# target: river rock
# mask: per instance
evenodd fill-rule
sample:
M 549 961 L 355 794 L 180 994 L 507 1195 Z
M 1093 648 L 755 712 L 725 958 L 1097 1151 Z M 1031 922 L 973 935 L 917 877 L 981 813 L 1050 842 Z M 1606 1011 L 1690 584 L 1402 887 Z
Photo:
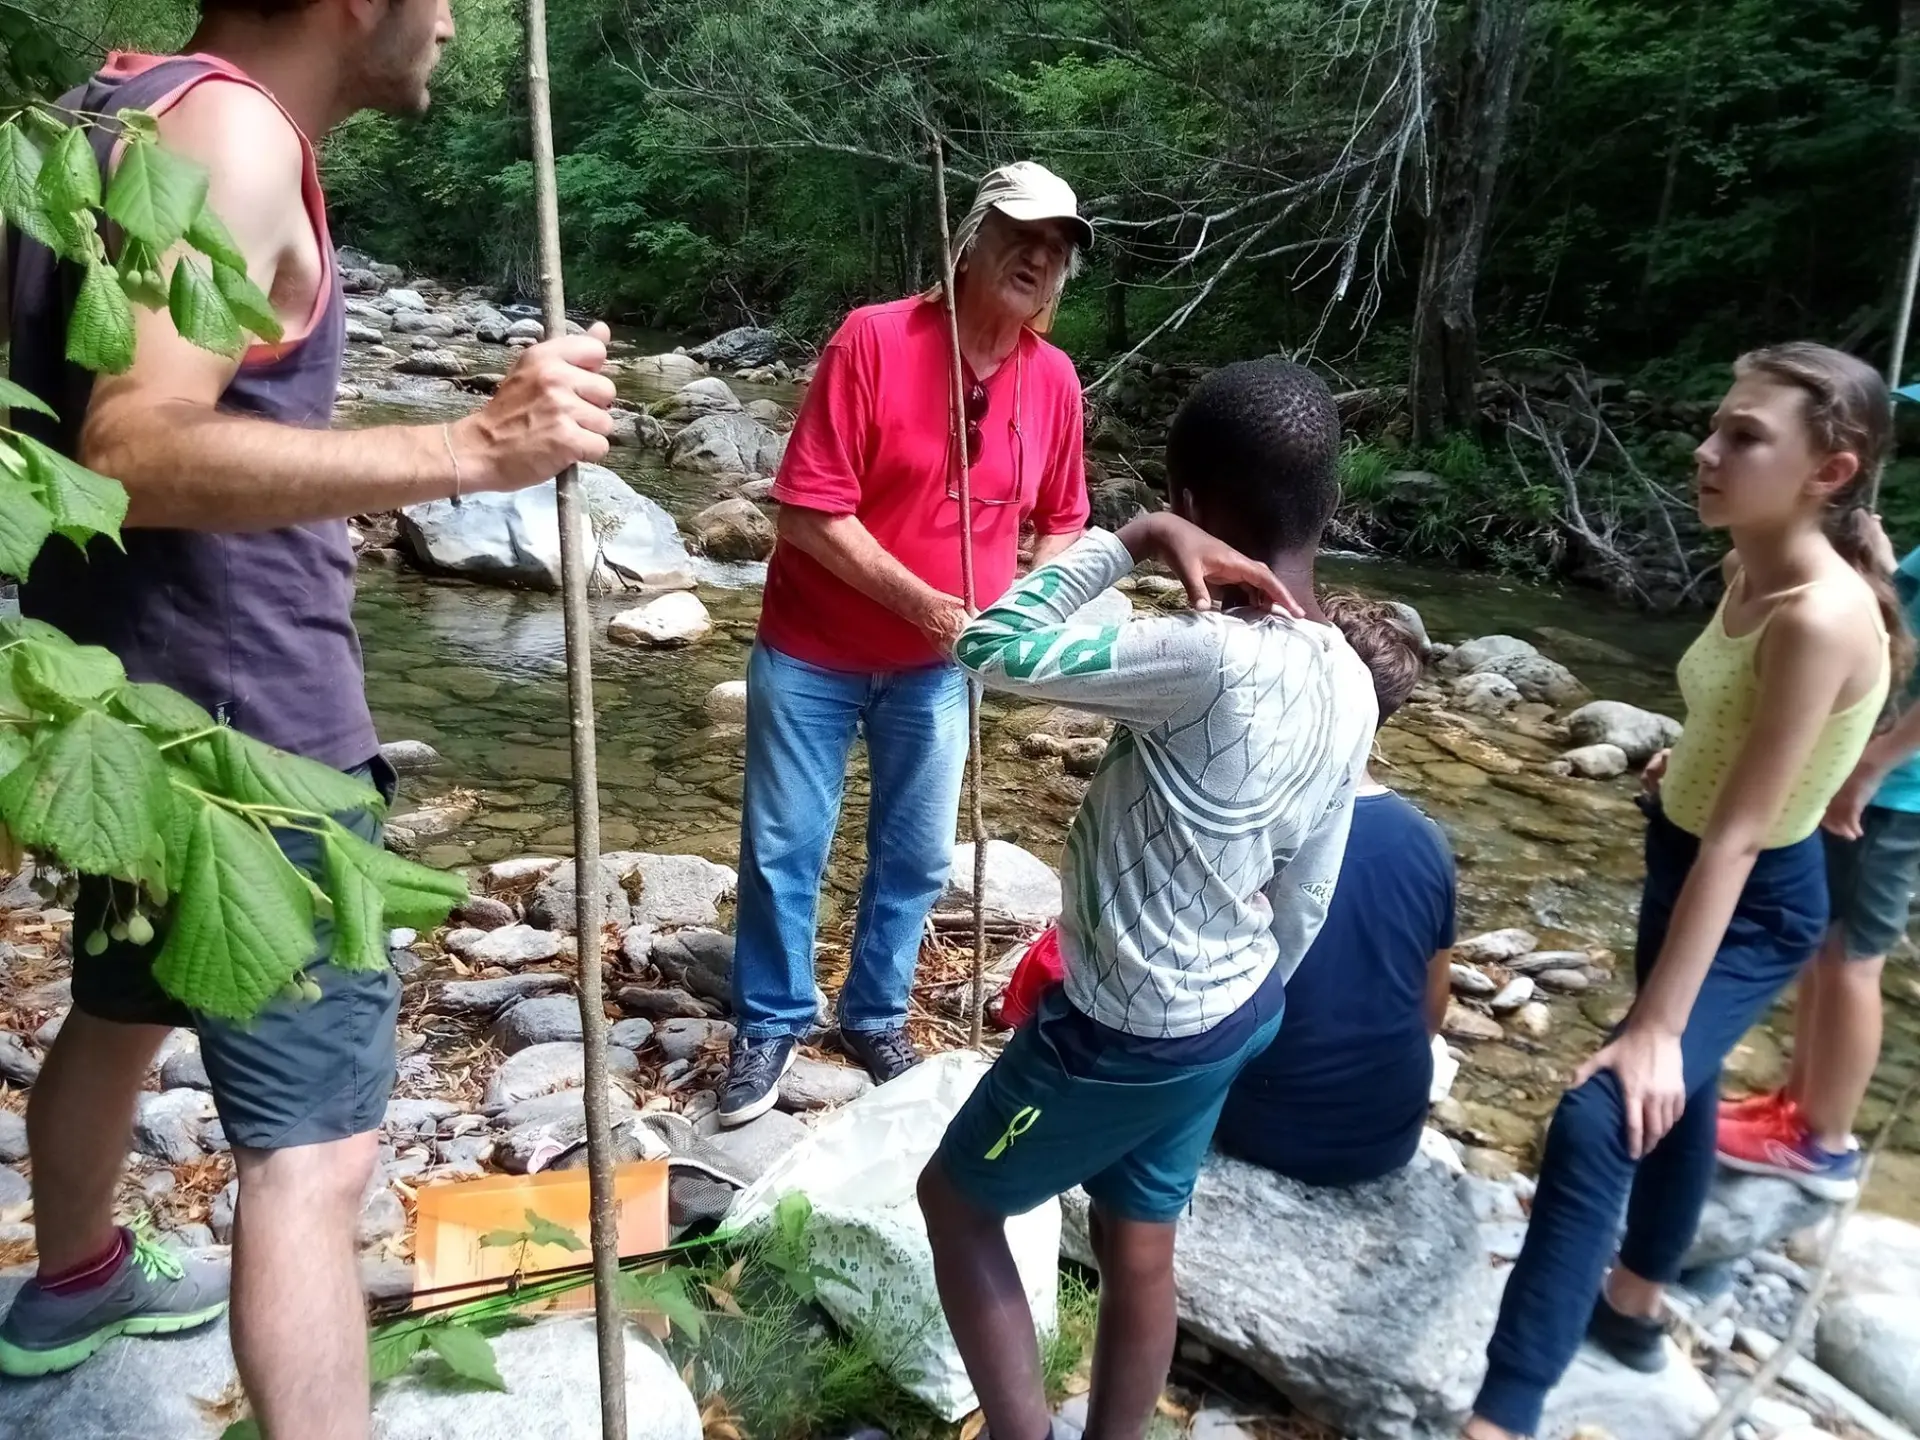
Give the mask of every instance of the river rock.
M 710 414 L 693 421 L 675 438 L 668 455 L 670 468 L 696 474 L 715 475 L 738 474 L 761 476 L 777 473 L 788 439 L 742 411 Z
M 198 1159 L 204 1152 L 201 1140 L 202 1127 L 217 1115 L 211 1095 L 201 1090 L 183 1088 L 141 1095 L 137 1106 L 132 1141 L 135 1153 L 175 1165 Z
M 1513 683 L 1525 700 L 1546 703 L 1557 708 L 1578 704 L 1587 699 L 1589 692 L 1568 669 L 1557 662 L 1535 652 L 1531 654 L 1509 654 L 1496 656 L 1480 663 L 1473 673 L 1502 675 Z
M 1543 969 L 1533 977 L 1540 988 L 1557 994 L 1570 995 L 1583 993 L 1590 988 L 1590 982 L 1584 971 L 1568 969 Z
M 669 1063 L 691 1060 L 710 1044 L 723 1042 L 731 1044 L 736 1028 L 727 1022 L 709 1019 L 668 1019 L 656 1025 L 654 1038 L 662 1054 Z
M 507 329 L 503 338 L 507 341 L 520 340 L 538 342 L 545 340 L 546 328 L 542 320 L 531 317 L 523 317 L 512 322 Z
M 1466 1041 L 1498 1041 L 1504 1039 L 1504 1032 L 1500 1024 L 1490 1017 L 1456 1002 L 1449 1002 L 1442 1025 L 1443 1033 L 1450 1038 Z
M 491 1123 L 495 1131 L 509 1131 L 518 1127 L 562 1120 L 571 1117 L 584 1117 L 584 1092 L 576 1087 L 547 1093 L 517 1102 L 492 1117 Z M 623 1087 L 616 1085 L 608 1088 L 609 1113 L 615 1119 L 636 1112 L 635 1102 Z
M 630 1018 L 615 1022 L 609 1027 L 608 1044 L 621 1049 L 637 1052 L 651 1042 L 655 1027 L 651 1020 L 644 1018 Z
M 791 1115 L 776 1109 L 741 1127 L 721 1130 L 706 1142 L 724 1158 L 731 1173 L 748 1185 L 756 1181 L 804 1140 L 809 1132 L 806 1126 Z
M 427 302 L 418 291 L 410 288 L 390 288 L 384 293 L 383 297 L 391 314 L 403 311 L 424 311 L 428 309 Z
M 745 722 L 747 713 L 747 681 L 724 681 L 712 689 L 703 702 L 703 709 L 707 719 L 716 724 L 739 724 Z
M 990 840 L 988 845 L 984 910 L 1019 924 L 1044 924 L 1059 916 L 1062 903 L 1060 880 L 1055 871 L 1042 860 L 1008 841 Z M 947 889 L 941 903 L 943 908 L 970 909 L 973 901 L 974 845 L 967 841 L 954 846 Z
M 1525 976 L 1515 976 L 1488 1001 L 1489 1007 L 1497 1015 L 1504 1015 L 1517 1011 L 1532 1001 L 1535 990 L 1535 980 Z
M 471 325 L 476 339 L 483 343 L 493 345 L 505 345 L 509 339 L 513 322 L 503 315 L 489 307 L 480 307 L 471 317 Z
M 559 858 L 548 856 L 521 856 L 492 864 L 487 869 L 485 878 L 488 887 L 495 890 L 510 889 L 543 879 L 551 875 L 563 862 Z
M 873 1087 L 871 1079 L 864 1070 L 800 1056 L 779 1085 L 779 1105 L 789 1111 L 807 1111 L 831 1108 L 853 1101 Z
M 1820 1366 L 1889 1416 L 1911 1427 L 1920 1427 L 1920 1295 L 1863 1295 L 1844 1298 L 1824 1309 L 1818 1325 L 1816 1356 Z
M 512 925 L 517 917 L 512 906 L 501 900 L 486 895 L 474 895 L 455 909 L 452 917 L 462 925 L 489 932 Z
M 668 433 L 660 421 L 650 414 L 615 408 L 609 411 L 614 421 L 614 429 L 610 438 L 614 445 L 627 447 L 664 450 L 671 441 Z
M 1483 1348 L 1497 1308 L 1504 1273 L 1492 1263 L 1471 1196 L 1489 1182 L 1455 1176 L 1422 1156 L 1383 1180 L 1342 1188 L 1308 1187 L 1251 1164 L 1213 1154 L 1201 1170 L 1192 1205 L 1180 1218 L 1175 1270 L 1180 1320 L 1187 1333 L 1253 1370 L 1297 1405 L 1338 1432 L 1378 1440 L 1413 1440 L 1449 1433 L 1469 1407 L 1484 1365 Z M 1063 1196 L 1062 1251 L 1071 1259 L 1090 1264 L 1084 1192 Z
M 1595 1435 L 1624 1440 L 1693 1440 L 1719 1407 L 1718 1397 L 1704 1376 L 1668 1341 L 1667 1366 L 1655 1376 L 1627 1369 L 1591 1346 L 1583 1346 L 1559 1385 L 1548 1397 L 1537 1440 L 1594 1440 Z
M 556 867 L 535 889 L 527 907 L 527 919 L 533 925 L 563 934 L 577 934 L 577 910 L 576 867 L 570 859 Z M 623 927 L 632 923 L 631 904 L 624 880 L 630 870 L 623 870 L 604 856 L 599 865 L 603 923 Z
M 582 1040 L 582 1026 L 578 1003 L 573 997 L 556 995 L 525 1000 L 514 1005 L 501 1014 L 490 1031 L 491 1042 L 505 1054 L 510 1055 L 539 1044 Z
M 399 1197 L 383 1184 L 376 1187 L 365 1199 L 357 1224 L 356 1243 L 363 1249 L 383 1244 L 404 1234 L 407 1226 L 407 1212 Z
M 1534 1040 L 1542 1040 L 1548 1036 L 1552 1027 L 1552 1016 L 1550 1008 L 1545 1004 L 1536 1000 L 1522 1006 L 1508 1023 L 1522 1034 Z
M 414 1098 L 396 1097 L 388 1101 L 382 1127 L 388 1134 L 398 1137 L 432 1136 L 437 1133 L 442 1123 L 461 1113 L 459 1107 L 450 1101 L 434 1098 Z
M 0 1079 L 17 1086 L 30 1087 L 37 1078 L 41 1067 L 41 1061 L 18 1035 L 8 1031 L 0 1031 Z
M 1454 708 L 1465 714 L 1481 718 L 1499 718 L 1522 703 L 1523 698 L 1518 688 L 1506 676 L 1489 672 L 1468 674 L 1453 681 L 1450 688 Z
M 0 1166 L 0 1213 L 22 1209 L 31 1203 L 31 1186 L 26 1176 L 11 1168 Z
M 373 1412 L 373 1433 L 383 1440 L 524 1440 L 600 1440 L 601 1420 L 596 1388 L 580 1378 L 593 1375 L 596 1361 L 595 1321 L 589 1314 L 543 1320 L 533 1325 L 499 1332 L 492 1340 L 495 1361 L 507 1388 L 504 1393 L 457 1389 L 444 1384 L 444 1367 L 437 1361 L 416 1360 L 411 1369 L 379 1389 Z M 702 1425 L 697 1403 L 673 1367 L 638 1329 L 630 1326 L 624 1350 L 628 1440 L 701 1440 Z
M 643 605 L 615 615 L 609 625 L 608 638 L 615 642 L 643 648 L 672 648 L 692 644 L 712 631 L 711 619 L 704 605 L 691 593 L 677 592 L 661 596 Z
M 1530 932 L 1515 927 L 1481 934 L 1459 942 L 1452 950 L 1454 960 L 1470 964 L 1507 963 L 1536 949 L 1539 940 Z
M 629 373 L 663 385 L 681 385 L 701 374 L 701 364 L 682 352 L 657 355 L 638 357 L 625 361 L 625 368 Z
M 1436 669 L 1445 675 L 1463 675 L 1479 671 L 1491 660 L 1513 656 L 1534 656 L 1539 654 L 1537 648 L 1527 641 L 1504 635 L 1492 635 L 1467 641 L 1459 645 L 1437 664 Z
M 476 967 L 498 966 L 509 969 L 516 969 L 554 959 L 561 951 L 560 935 L 555 930 L 517 923 L 488 932 L 478 932 L 479 938 L 456 946 L 449 937 L 449 946 L 465 960 Z
M 1810 1195 L 1795 1182 L 1777 1177 L 1739 1174 L 1722 1168 L 1718 1171 L 1692 1245 L 1683 1263 L 1686 1270 L 1735 1261 L 1757 1250 L 1772 1249 L 1789 1236 L 1821 1220 L 1833 1210 L 1831 1204 Z
M 0 1110 L 0 1164 L 15 1164 L 28 1158 L 28 1143 L 24 1116 L 11 1111 Z
M 684 929 L 655 940 L 651 954 L 652 964 L 674 984 L 693 994 L 726 1004 L 730 1002 L 735 941 L 732 936 L 710 929 Z
M 86 1364 L 60 1375 L 34 1380 L 10 1380 L 0 1386 L 0 1435 L 16 1440 L 218 1440 L 225 1423 L 213 1418 L 239 1390 L 226 1321 L 222 1319 L 199 1329 L 162 1340 L 126 1336 L 112 1340 Z M 0 1277 L 0 1311 L 4 1311 L 29 1275 L 25 1272 Z
M 688 356 L 715 369 L 749 369 L 771 365 L 778 359 L 779 339 L 777 332 L 760 327 L 742 326 L 725 332 L 701 345 L 688 349 Z
M 386 743 L 381 746 L 382 757 L 401 775 L 416 774 L 432 770 L 441 764 L 441 756 L 432 746 L 418 740 L 399 740 Z
M 566 975 L 548 972 L 481 980 L 449 980 L 437 985 L 430 991 L 426 1008 L 432 1013 L 484 1017 L 493 1015 L 507 1005 L 526 998 L 570 989 L 571 983 Z
M 381 344 L 384 338 L 382 331 L 361 320 L 350 318 L 345 321 L 345 337 L 350 343 L 369 344 Z
M 211 1092 L 211 1084 L 199 1046 L 195 1044 L 175 1050 L 160 1067 L 160 1082 L 163 1090 L 189 1089 Z
M 443 339 L 456 337 L 464 328 L 456 318 L 442 314 L 403 310 L 395 314 L 392 328 L 394 333 L 428 336 Z
M 745 412 L 777 432 L 784 432 L 792 429 L 794 414 L 772 399 L 760 398 L 746 402 Z
M 621 988 L 615 999 L 622 1010 L 631 1015 L 644 1018 L 655 1023 L 667 1020 L 683 1018 L 695 1019 L 709 1018 L 714 1007 L 677 987 L 667 987 L 634 985 Z
M 554 484 L 549 482 L 511 493 L 489 492 L 465 496 L 459 507 L 444 499 L 406 508 L 401 512 L 400 537 L 417 563 L 428 569 L 490 583 L 557 591 L 560 583 L 559 533 Z M 588 464 L 577 468 L 587 514 L 582 532 L 583 548 L 595 556 L 590 588 L 604 592 L 684 576 L 692 562 L 671 516 L 605 467 Z
M 1450 968 L 1450 986 L 1454 993 L 1472 998 L 1487 998 L 1492 996 L 1501 988 L 1496 980 L 1470 965 L 1454 962 Z
M 489 1109 L 500 1109 L 530 1098 L 579 1086 L 584 1082 L 584 1047 L 579 1041 L 556 1041 L 532 1045 L 508 1057 L 497 1069 L 486 1087 L 485 1104 Z M 635 1073 L 638 1065 L 632 1053 L 611 1048 L 608 1053 L 608 1070 L 614 1076 Z
M 1615 778 L 1625 773 L 1629 767 L 1627 753 L 1618 746 L 1607 742 L 1580 747 L 1566 752 L 1561 758 L 1567 765 L 1571 774 L 1582 779 L 1602 780 Z
M 709 375 L 691 381 L 656 409 L 660 419 L 685 423 L 712 414 L 741 412 L 745 407 L 723 379 Z
M 1421 614 L 1413 605 L 1400 601 L 1386 601 L 1386 605 L 1396 616 L 1414 640 L 1422 655 L 1430 651 L 1432 644 L 1430 636 Z
M 1065 772 L 1070 775 L 1090 777 L 1097 773 L 1108 749 L 1108 741 L 1097 736 L 1061 742 L 1059 753 Z
M 399 374 L 448 379 L 464 378 L 468 370 L 465 361 L 454 352 L 443 349 L 427 349 L 417 351 L 396 363 L 392 368 Z
M 1670 747 L 1679 737 L 1682 727 L 1675 719 L 1617 701 L 1596 701 L 1578 708 L 1566 717 L 1566 725 L 1571 738 L 1580 745 L 1611 744 L 1623 750 L 1632 766 L 1642 766 L 1657 751 Z
M 1833 1292 L 1843 1295 L 1889 1294 L 1920 1297 L 1920 1226 L 1891 1216 L 1862 1210 L 1850 1220 L 1841 1235 L 1838 1253 L 1833 1260 Z M 4 1141 L 0 1141 L 0 1160 L 7 1159 Z
M 720 560 L 753 561 L 763 560 L 772 554 L 776 538 L 775 527 L 758 506 L 747 500 L 736 498 L 720 501 L 696 514 L 690 523 L 693 534 L 707 557 Z

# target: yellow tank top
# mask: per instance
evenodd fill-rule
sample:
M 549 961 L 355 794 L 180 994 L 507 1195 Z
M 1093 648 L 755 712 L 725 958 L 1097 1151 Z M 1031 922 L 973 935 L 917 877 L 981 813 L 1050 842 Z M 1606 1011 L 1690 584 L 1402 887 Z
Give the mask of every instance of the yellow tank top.
M 1721 788 L 1750 731 L 1759 691 L 1755 654 L 1773 611 L 1750 633 L 1734 638 L 1724 628 L 1727 600 L 1745 577 L 1736 575 L 1712 620 L 1681 659 L 1676 671 L 1686 710 L 1685 729 L 1673 748 L 1661 789 L 1662 807 L 1673 822 L 1696 836 L 1703 835 Z M 1885 634 L 1876 615 L 1875 624 L 1882 636 L 1883 660 L 1879 682 L 1854 704 L 1829 716 L 1764 845 L 1770 849 L 1797 843 L 1815 832 L 1832 798 L 1857 763 L 1881 713 L 1891 681 Z

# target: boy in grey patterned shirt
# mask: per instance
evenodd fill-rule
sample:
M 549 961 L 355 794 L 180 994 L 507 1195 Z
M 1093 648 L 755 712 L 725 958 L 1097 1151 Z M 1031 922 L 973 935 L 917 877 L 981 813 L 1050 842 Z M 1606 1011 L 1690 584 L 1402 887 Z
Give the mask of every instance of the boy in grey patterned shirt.
M 1271 600 L 1313 596 L 1313 556 L 1337 499 L 1338 414 L 1325 384 L 1299 365 L 1261 360 L 1227 367 L 1203 380 L 1175 418 L 1166 450 L 1175 512 L 1135 519 L 1116 536 L 1098 530 L 1022 581 L 962 634 L 956 658 L 988 687 L 1108 715 L 1119 724 L 1067 839 L 1060 938 L 1068 978 L 1013 1040 L 957 1117 L 920 1184 L 944 1307 L 996 1440 L 1037 1440 L 1049 1431 L 1035 1338 L 1003 1222 L 1080 1183 L 1094 1199 L 1092 1235 L 1104 1282 L 1088 1429 L 1102 1440 L 1143 1435 L 1168 1370 L 1174 1338 L 1173 1236 L 1229 1085 L 1278 1030 L 1286 981 L 1319 930 L 1340 869 L 1356 783 L 1370 750 L 1377 712 L 1370 672 L 1317 610 L 1277 616 Z M 1188 586 L 1194 611 L 1106 626 L 1073 623 L 1074 612 L 1153 553 L 1167 559 Z M 1263 591 L 1259 606 L 1213 608 L 1208 582 Z

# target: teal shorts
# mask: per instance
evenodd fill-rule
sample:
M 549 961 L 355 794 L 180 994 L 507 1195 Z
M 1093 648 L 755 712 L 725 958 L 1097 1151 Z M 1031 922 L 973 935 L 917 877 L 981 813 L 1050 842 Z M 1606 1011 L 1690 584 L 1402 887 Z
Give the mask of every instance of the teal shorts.
M 1898 945 L 1907 932 L 1910 911 L 1920 873 L 1920 815 L 1869 804 L 1862 814 L 1862 837 L 1848 841 L 1823 832 L 1832 923 L 1840 933 L 1848 961 L 1885 956 Z
M 1203 1066 L 1188 1066 L 1135 1054 L 1117 1045 L 1087 1056 L 1082 1046 L 1060 1043 L 1065 1027 L 1087 1023 L 1072 1015 L 1063 990 L 1056 988 L 1045 997 L 1036 1016 L 1016 1035 L 951 1123 L 936 1157 L 944 1174 L 968 1201 L 989 1213 L 1009 1216 L 1025 1213 L 1080 1184 L 1105 1212 L 1121 1220 L 1171 1224 L 1187 1206 L 1229 1088 L 1243 1067 L 1270 1044 L 1282 1021 L 1279 1014 L 1253 1032 L 1239 1052 Z

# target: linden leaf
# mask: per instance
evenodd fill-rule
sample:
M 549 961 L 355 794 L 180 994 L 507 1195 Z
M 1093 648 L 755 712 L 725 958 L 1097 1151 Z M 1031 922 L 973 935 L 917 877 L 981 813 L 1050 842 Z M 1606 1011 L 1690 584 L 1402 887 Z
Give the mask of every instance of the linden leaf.
M 154 962 L 153 975 L 168 993 L 190 1007 L 233 1022 L 251 1019 L 300 973 L 314 952 L 312 900 L 303 880 L 264 832 L 221 807 L 205 804 L 192 821 L 183 868 L 173 877 L 176 903 L 166 942 Z
M 213 267 L 215 285 L 233 315 L 241 326 L 269 343 L 275 343 L 283 337 L 283 328 L 268 298 L 254 283 L 243 268 L 236 268 L 216 260 Z
M 53 516 L 41 502 L 35 488 L 10 474 L 0 473 L 0 574 L 10 574 L 17 577 L 25 576 L 53 528 Z
M 168 300 L 169 313 L 179 334 L 195 346 L 229 358 L 239 357 L 245 348 L 245 340 L 240 323 L 212 278 L 197 262 L 183 256 L 174 266 Z
M 126 683 L 125 671 L 117 657 L 103 647 L 52 644 L 38 638 L 26 638 L 12 648 L 12 678 L 21 697 L 36 708 L 59 711 L 84 708 L 102 701 Z
M 422 1332 L 425 1340 L 458 1378 L 483 1388 L 504 1392 L 507 1386 L 497 1367 L 491 1344 L 486 1337 L 470 1327 L 456 1324 L 432 1327 Z
M 360 868 L 336 836 L 350 833 L 330 821 L 322 843 L 322 885 L 331 903 L 333 935 L 332 963 L 344 970 L 376 971 L 388 964 L 385 936 L 383 895 L 375 882 Z
M 89 263 L 68 324 L 66 355 L 70 362 L 97 373 L 122 374 L 131 366 L 135 349 L 135 332 L 132 306 L 114 269 L 96 259 Z
M 443 922 L 452 909 L 467 899 L 466 881 L 457 874 L 425 868 L 361 839 L 336 823 L 327 827 L 327 838 L 343 858 L 378 887 L 382 900 L 382 922 L 385 926 L 429 930 Z
M 206 169 L 151 142 L 137 139 L 127 144 L 106 192 L 104 210 L 128 235 L 145 243 L 156 253 L 165 251 L 183 237 L 203 206 L 209 181 Z
M 112 708 L 129 722 L 166 739 L 213 729 L 216 725 L 211 715 L 196 703 L 166 686 L 149 683 L 131 683 L 113 697 Z
M 47 507 L 52 513 L 53 528 L 82 549 L 95 535 L 105 535 L 117 545 L 121 545 L 120 531 L 129 504 L 124 487 L 25 435 L 19 441 L 34 481 L 38 484 Z
M 169 818 L 171 794 L 162 757 L 151 741 L 130 726 L 96 711 L 83 711 L 66 723 L 41 733 L 26 759 L 0 781 L 0 816 L 23 846 L 50 855 L 79 873 L 138 880 Z
M 246 804 L 269 805 L 312 815 L 330 815 L 384 809 L 384 803 L 373 787 L 320 763 L 282 752 L 230 728 L 220 728 L 187 748 L 186 764 L 218 795 Z

